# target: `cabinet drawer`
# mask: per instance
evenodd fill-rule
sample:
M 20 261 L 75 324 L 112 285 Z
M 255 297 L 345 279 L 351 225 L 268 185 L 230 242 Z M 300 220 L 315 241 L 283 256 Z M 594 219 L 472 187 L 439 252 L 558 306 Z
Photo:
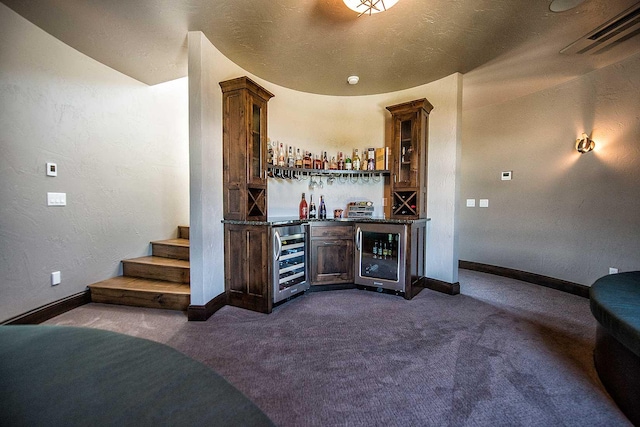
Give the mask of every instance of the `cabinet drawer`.
M 343 225 L 345 224 L 335 225 L 322 225 L 320 226 L 312 224 L 310 228 L 310 234 L 312 238 L 317 238 L 348 239 L 354 239 L 353 227 L 351 224 Z

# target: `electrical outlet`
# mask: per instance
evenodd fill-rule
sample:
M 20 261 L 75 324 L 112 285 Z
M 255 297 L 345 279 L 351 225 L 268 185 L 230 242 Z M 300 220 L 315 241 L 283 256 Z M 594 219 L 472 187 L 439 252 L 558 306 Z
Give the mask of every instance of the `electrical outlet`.
M 60 271 L 56 271 L 51 273 L 51 286 L 55 286 L 61 283 L 61 275 Z
M 609 267 L 609 274 L 614 274 L 618 273 L 618 268 L 613 267 Z
M 476 205 L 476 200 L 474 199 L 466 199 L 466 207 L 475 207 Z

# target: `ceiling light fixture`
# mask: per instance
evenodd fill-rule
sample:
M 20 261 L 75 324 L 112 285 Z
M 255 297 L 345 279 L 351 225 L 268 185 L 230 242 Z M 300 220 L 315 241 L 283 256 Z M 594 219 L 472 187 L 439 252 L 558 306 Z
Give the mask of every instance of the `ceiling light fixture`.
M 593 150 L 595 146 L 595 142 L 591 139 L 588 137 L 586 133 L 583 133 L 581 138 L 577 139 L 576 142 L 576 150 L 582 154 L 589 152 Z
M 399 0 L 343 0 L 347 7 L 354 11 L 359 13 L 358 17 L 365 14 L 370 15 L 388 10 L 396 4 Z

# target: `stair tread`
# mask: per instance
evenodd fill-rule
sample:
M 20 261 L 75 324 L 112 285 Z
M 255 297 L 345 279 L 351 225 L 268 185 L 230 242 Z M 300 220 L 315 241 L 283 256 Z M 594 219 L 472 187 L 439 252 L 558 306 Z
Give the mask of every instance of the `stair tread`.
M 190 246 L 190 242 L 188 239 L 180 238 L 176 238 L 174 239 L 170 239 L 153 241 L 150 243 L 155 244 L 157 244 L 173 246 L 188 247 Z
M 89 285 L 89 288 L 120 289 L 129 291 L 150 292 L 159 292 L 169 294 L 190 295 L 190 286 L 186 284 L 165 281 L 140 278 L 123 276 L 120 276 L 108 279 Z
M 162 257 L 152 256 L 146 256 L 144 257 L 134 258 L 130 259 L 122 260 L 123 263 L 136 263 L 141 264 L 163 266 L 183 268 L 190 268 L 190 261 L 186 260 L 175 259 Z

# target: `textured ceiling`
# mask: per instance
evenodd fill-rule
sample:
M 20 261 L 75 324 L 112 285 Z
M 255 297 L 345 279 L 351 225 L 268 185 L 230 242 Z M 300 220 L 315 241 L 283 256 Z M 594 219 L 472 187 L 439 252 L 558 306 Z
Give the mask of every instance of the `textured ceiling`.
M 470 79 L 481 85 L 488 76 L 483 70 L 492 70 L 492 76 L 517 82 L 521 73 L 529 78 L 533 69 L 540 76 L 560 76 L 566 78 L 598 68 L 640 51 L 639 36 L 600 56 L 566 56 L 557 52 L 607 20 L 634 4 L 638 0 L 589 0 L 567 12 L 553 13 L 549 10 L 550 0 L 402 0 L 386 13 L 359 17 L 338 0 L 1 0 L 9 7 L 54 36 L 83 53 L 123 73 L 150 85 L 187 76 L 186 31 L 199 30 L 224 54 L 244 69 L 270 82 L 300 91 L 331 95 L 361 95 L 395 91 L 428 83 L 456 72 L 469 74 Z M 346 78 L 353 74 L 360 76 L 360 84 L 348 86 Z

